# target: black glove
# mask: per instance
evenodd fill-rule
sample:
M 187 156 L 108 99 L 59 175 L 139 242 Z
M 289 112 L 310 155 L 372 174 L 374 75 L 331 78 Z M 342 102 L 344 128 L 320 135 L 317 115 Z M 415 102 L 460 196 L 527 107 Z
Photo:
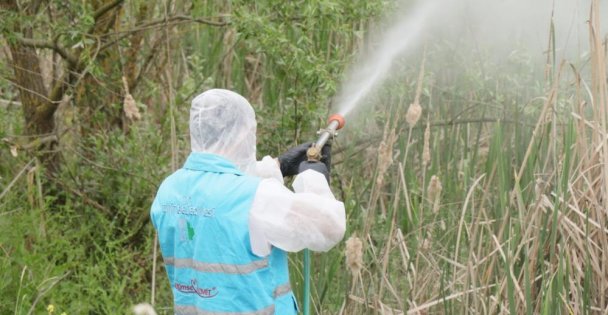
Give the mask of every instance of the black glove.
M 325 165 L 329 174 L 330 170 L 331 172 L 331 151 L 332 147 L 331 142 L 327 142 L 324 146 L 321 151 L 321 156 L 320 161 L 325 164 Z
M 287 151 L 282 154 L 278 157 L 281 172 L 284 177 L 289 176 L 293 176 L 298 174 L 298 168 L 301 162 L 305 161 L 307 159 L 306 152 L 313 143 L 305 143 L 298 146 L 291 148 Z
M 328 183 L 329 183 L 329 175 L 330 177 L 329 171 L 327 167 L 324 163 L 316 161 L 302 161 L 299 166 L 298 173 L 301 173 L 307 170 L 313 170 L 318 172 L 324 175 Z
M 284 177 L 289 176 L 293 176 L 298 174 L 299 164 L 307 160 L 306 151 L 311 147 L 313 143 L 309 142 L 310 143 L 305 143 L 290 149 L 278 157 L 281 172 Z M 329 171 L 331 159 L 331 144 L 327 144 L 322 148 L 321 156 L 322 154 L 321 160 L 326 166 Z

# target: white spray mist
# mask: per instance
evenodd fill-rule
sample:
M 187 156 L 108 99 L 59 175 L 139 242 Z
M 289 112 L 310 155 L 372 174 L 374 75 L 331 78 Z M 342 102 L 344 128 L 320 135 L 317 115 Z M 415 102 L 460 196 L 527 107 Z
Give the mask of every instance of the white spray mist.
M 376 49 L 368 55 L 361 58 L 353 67 L 348 79 L 343 85 L 341 91 L 336 100 L 337 102 L 338 113 L 344 116 L 351 112 L 379 83 L 383 81 L 390 72 L 391 64 L 396 57 L 403 54 L 408 47 L 413 47 L 422 33 L 425 25 L 432 13 L 438 7 L 438 2 L 434 1 L 426 1 L 404 16 L 390 29 L 383 34 Z
M 370 35 L 372 42 L 377 43 L 369 52 L 360 56 L 352 66 L 335 99 L 334 104 L 340 114 L 347 115 L 364 102 L 366 97 L 374 92 L 393 70 L 393 63 L 396 58 L 420 49 L 421 42 L 439 43 L 445 40 L 456 43 L 460 51 L 478 54 L 479 49 L 492 53 L 496 62 L 504 61 L 515 51 L 524 47 L 532 54 L 533 62 L 530 66 L 542 70 L 546 57 L 550 27 L 553 20 L 557 49 L 557 58 L 574 61 L 584 55 L 588 48 L 587 42 L 588 26 L 587 21 L 591 0 L 420 0 L 406 12 L 400 11 L 395 13 L 395 23 L 387 29 Z M 608 10 L 602 10 L 601 17 L 605 22 L 608 18 Z M 605 34 L 608 29 L 608 23 L 603 23 L 601 33 Z

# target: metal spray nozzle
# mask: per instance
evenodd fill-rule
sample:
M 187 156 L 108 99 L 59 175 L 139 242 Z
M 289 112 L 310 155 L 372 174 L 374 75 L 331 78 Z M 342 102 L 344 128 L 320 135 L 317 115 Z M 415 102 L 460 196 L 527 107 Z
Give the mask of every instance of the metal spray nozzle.
M 318 131 L 319 138 L 307 151 L 307 156 L 309 161 L 319 161 L 321 157 L 321 151 L 323 147 L 327 142 L 329 140 L 336 136 L 337 136 L 337 130 L 341 129 L 345 125 L 345 121 L 344 117 L 338 114 L 334 114 L 329 117 L 327 127 Z

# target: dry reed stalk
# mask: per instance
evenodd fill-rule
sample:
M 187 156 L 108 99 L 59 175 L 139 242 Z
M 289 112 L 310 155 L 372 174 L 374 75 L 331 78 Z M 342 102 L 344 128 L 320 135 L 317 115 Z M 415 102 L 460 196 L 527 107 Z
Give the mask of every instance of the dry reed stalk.
M 392 243 L 394 236 L 398 210 L 399 202 L 400 190 L 401 186 L 397 186 L 397 190 L 394 192 L 393 209 L 391 224 L 388 235 L 386 244 L 384 250 L 384 255 L 382 263 L 382 274 L 385 281 L 381 282 L 378 295 L 381 299 L 383 293 L 385 283 L 387 287 L 392 288 L 392 286 L 390 282 L 386 276 L 389 262 L 390 258 L 389 254 L 392 248 Z M 391 290 L 401 309 L 403 309 L 403 304 L 399 296 L 392 290 Z
M 383 139 L 379 145 L 378 150 L 378 165 L 376 181 L 377 190 L 379 190 L 383 187 L 384 183 L 384 178 L 388 169 L 393 163 L 393 149 L 394 145 L 398 139 L 395 126 L 391 127 L 390 121 L 387 121 L 384 131 Z
M 417 85 L 414 102 L 409 106 L 406 116 L 406 120 L 411 130 L 415 126 L 421 115 L 422 109 L 420 105 L 420 96 L 422 92 L 422 85 L 424 77 L 425 66 L 426 56 L 426 49 L 425 49 L 419 72 L 418 80 L 417 81 Z
M 405 239 L 402 232 L 400 228 L 397 228 L 396 233 L 397 243 L 398 243 L 401 256 L 402 260 L 403 269 L 407 274 L 410 270 L 412 277 L 407 276 L 406 278 L 411 288 L 413 285 L 412 278 L 416 278 L 416 270 L 414 265 L 410 261 L 410 256 Z
M 403 193 L 405 201 L 406 208 L 406 212 L 409 220 L 412 221 L 413 219 L 412 209 L 411 202 L 409 197 L 409 193 L 405 179 L 404 172 L 404 168 L 402 163 L 399 163 L 399 176 L 400 182 L 403 187 Z
M 608 145 L 606 144 L 605 137 L 608 130 L 608 118 L 606 108 L 608 105 L 608 88 L 607 83 L 605 47 L 604 47 L 600 33 L 600 7 L 599 0 L 593 0 L 590 15 L 589 29 L 591 46 L 591 64 L 592 74 L 591 81 L 593 96 L 593 108 L 596 114 L 595 117 L 599 117 L 601 130 L 600 137 L 596 137 L 597 142 L 594 142 L 594 147 L 598 150 L 601 161 L 601 176 L 601 186 L 599 195 L 604 197 L 598 200 L 602 207 L 596 207 L 595 219 L 601 224 L 601 230 L 602 232 L 608 219 Z M 608 254 L 608 235 L 604 233 L 598 233 L 598 240 L 602 248 L 597 254 L 601 256 L 601 262 L 602 270 L 599 281 L 599 306 L 606 309 L 605 313 L 608 313 L 607 297 L 608 293 Z
M 412 314 L 416 314 L 421 311 L 426 310 L 434 306 L 449 300 L 455 299 L 464 295 L 476 292 L 482 290 L 493 288 L 495 284 L 492 285 L 475 288 L 452 294 L 448 296 L 444 297 L 438 297 L 433 300 L 423 304 L 413 309 L 409 310 L 405 313 L 409 315 Z
M 520 181 L 518 180 L 521 179 L 531 153 L 534 148 L 536 138 L 540 136 L 540 128 L 546 124 L 547 116 L 550 108 L 553 103 L 556 96 L 559 83 L 560 73 L 564 63 L 562 62 L 560 66 L 555 80 L 547 98 L 544 104 L 534 130 L 527 149 L 522 160 L 520 169 L 516 176 L 516 181 Z
M 572 115 L 576 121 L 576 131 L 578 139 L 587 139 L 587 134 L 585 126 L 587 122 L 581 117 L 585 117 L 584 108 L 587 103 L 583 100 L 581 84 L 584 84 L 579 71 L 572 65 L 571 66 L 575 76 L 575 80 L 576 102 L 573 106 L 573 110 Z M 580 160 L 577 167 L 580 171 L 580 166 L 588 164 L 589 154 L 590 151 L 587 144 L 587 141 L 580 141 L 576 140 L 576 146 L 575 150 Z
M 427 169 L 428 164 L 431 160 L 430 145 L 430 119 L 427 114 L 426 129 L 425 127 L 424 137 L 422 157 L 422 187 L 426 187 Z M 433 204 L 434 199 L 429 199 L 429 203 Z M 432 204 L 431 207 L 433 209 L 436 208 Z M 434 220 L 438 218 L 436 214 Z
M 405 118 L 409 128 L 408 131 L 408 137 L 406 145 L 406 149 L 403 160 L 403 164 L 406 165 L 406 161 L 408 156 L 409 147 L 411 143 L 411 138 L 412 130 L 418 121 L 422 113 L 422 109 L 419 103 L 420 96 L 422 91 L 422 85 L 424 77 L 424 69 L 426 57 L 426 52 L 423 53 L 423 59 L 421 65 L 417 82 L 417 85 L 414 102 L 409 105 Z
M 413 128 L 419 120 L 422 113 L 422 108 L 420 105 L 420 98 L 422 91 L 422 86 L 424 78 L 426 55 L 426 49 L 425 49 L 418 76 L 415 98 L 408 108 L 405 118 L 408 125 L 408 134 L 407 141 L 405 145 L 405 151 L 402 163 L 399 164 L 399 172 L 401 183 L 403 189 L 408 219 L 413 220 L 413 215 L 406 182 L 403 170 L 408 158 L 409 153 L 409 149 L 412 143 L 411 137 Z M 415 285 L 417 282 L 417 275 L 414 271 L 413 276 L 414 280 L 412 281 Z M 417 269 L 413 266 L 418 266 L 418 255 L 416 259 L 416 264 L 412 264 L 412 271 Z M 425 174 L 426 167 L 423 167 L 423 174 Z M 427 120 L 427 128 L 429 128 L 429 123 Z M 422 164 L 426 166 L 425 159 Z
M 417 87 L 414 102 L 409 106 L 406 114 L 405 119 L 408 125 L 408 136 L 406 144 L 405 153 L 403 159 L 403 165 L 405 165 L 408 157 L 409 148 L 411 143 L 412 130 L 415 125 L 419 119 L 422 113 L 422 109 L 419 103 L 420 96 L 422 91 L 422 85 L 424 77 L 424 69 L 426 57 L 426 48 L 423 54 L 423 59 L 421 65 L 417 82 Z
M 458 261 L 458 255 L 460 247 L 460 241 L 464 224 L 464 219 L 466 210 L 471 199 L 475 189 L 479 183 L 485 176 L 485 174 L 480 175 L 473 183 L 469 189 L 466 196 L 461 212 L 458 228 L 457 236 L 453 259 L 454 261 Z M 453 283 L 457 282 L 456 281 L 456 270 L 454 267 L 453 274 L 454 274 L 453 279 Z
M 431 159 L 430 148 L 430 121 L 427 117 L 427 122 L 424 134 L 424 143 L 423 148 L 422 159 L 423 171 L 425 170 Z
M 378 202 L 379 198 L 384 187 L 384 178 L 389 168 L 393 163 L 393 157 L 394 145 L 398 139 L 397 125 L 398 123 L 398 117 L 396 114 L 394 121 L 388 120 L 384 126 L 383 139 L 378 147 L 377 159 L 376 176 L 375 180 L 372 184 L 372 188 L 369 201 L 367 217 L 364 229 L 364 234 L 366 236 L 374 222 L 373 217 L 376 212 L 374 208 Z M 382 206 L 382 199 L 381 201 L 381 214 L 384 219 L 386 216 L 386 212 L 385 207 Z
M 402 310 L 395 309 L 388 306 L 380 301 L 377 301 L 377 303 L 372 303 L 366 302 L 366 299 L 351 294 L 347 298 L 352 301 L 365 306 L 370 309 L 375 310 L 375 314 L 386 315 L 402 315 L 404 314 Z
M 475 198 L 472 199 L 471 209 L 477 209 L 471 215 L 473 219 L 470 224 L 469 237 L 469 242 L 471 245 L 468 255 L 466 267 L 463 271 L 462 278 L 463 288 L 481 287 L 493 284 L 488 281 L 488 277 L 485 282 L 481 270 L 483 265 L 488 260 L 490 264 L 494 262 L 495 256 L 499 251 L 495 249 L 485 254 L 485 247 L 488 243 L 484 237 L 484 231 L 488 236 L 491 232 L 489 226 L 492 222 L 488 218 L 485 208 L 485 203 L 489 198 L 489 190 L 491 186 L 495 172 L 492 172 L 489 177 L 485 180 L 486 183 L 479 198 L 481 200 L 479 204 L 475 204 Z M 489 292 L 477 291 L 474 296 L 467 294 L 464 298 L 465 306 L 471 305 L 471 298 L 474 310 L 482 309 L 486 310 L 482 314 L 488 313 L 485 297 Z M 454 286 L 461 281 L 457 278 L 457 282 L 450 284 Z

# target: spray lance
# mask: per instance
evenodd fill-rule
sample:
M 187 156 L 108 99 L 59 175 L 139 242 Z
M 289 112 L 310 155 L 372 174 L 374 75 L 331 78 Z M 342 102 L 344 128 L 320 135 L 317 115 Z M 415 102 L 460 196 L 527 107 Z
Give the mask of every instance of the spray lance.
M 334 138 L 338 134 L 337 131 L 338 130 L 345 126 L 345 120 L 343 116 L 339 114 L 332 114 L 328 120 L 328 125 L 325 129 L 320 129 L 317 133 L 319 136 L 318 140 L 308 149 L 306 153 L 307 157 L 307 161 L 303 162 L 299 167 L 299 173 L 300 173 L 308 169 L 315 169 L 315 163 L 320 161 L 322 157 L 322 149 L 327 142 Z M 329 181 L 329 178 L 326 179 Z
M 322 156 L 322 149 L 327 142 L 337 136 L 337 130 L 341 129 L 345 124 L 345 120 L 343 116 L 338 114 L 334 114 L 329 117 L 327 127 L 318 131 L 319 138 L 307 151 L 307 161 L 302 162 L 299 166 L 299 173 L 300 173 L 308 169 L 315 169 L 315 167 L 324 167 L 324 164 L 320 163 L 319 162 Z M 310 293 L 310 253 L 308 249 L 304 249 L 304 292 L 303 311 L 304 315 L 309 315 Z M 329 181 L 329 178 L 325 178 Z

